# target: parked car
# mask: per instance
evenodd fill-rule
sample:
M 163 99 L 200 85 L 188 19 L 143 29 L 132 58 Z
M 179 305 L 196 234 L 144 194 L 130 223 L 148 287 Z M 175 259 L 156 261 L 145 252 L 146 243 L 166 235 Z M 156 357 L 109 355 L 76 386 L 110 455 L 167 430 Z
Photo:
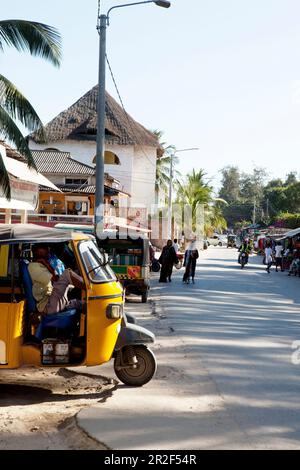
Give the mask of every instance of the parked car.
M 212 245 L 213 246 L 222 246 L 227 245 L 227 236 L 216 234 L 211 237 L 209 237 L 207 238 L 207 242 L 208 246 Z

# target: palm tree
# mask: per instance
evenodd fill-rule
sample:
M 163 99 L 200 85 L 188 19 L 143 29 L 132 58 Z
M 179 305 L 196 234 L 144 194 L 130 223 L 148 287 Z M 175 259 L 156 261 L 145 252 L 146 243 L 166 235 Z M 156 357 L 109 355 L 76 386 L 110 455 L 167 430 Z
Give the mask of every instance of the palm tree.
M 29 166 L 35 168 L 34 162 L 26 140 L 19 129 L 15 121 L 19 121 L 29 132 L 38 131 L 42 139 L 44 136 L 42 123 L 33 107 L 17 88 L 7 78 L 0 74 L 0 134 L 14 144 L 17 149 L 26 159 Z M 56 29 L 50 26 L 40 23 L 22 20 L 4 20 L 0 22 L 0 52 L 4 52 L 4 46 L 13 47 L 19 51 L 26 51 L 34 56 L 38 56 L 49 61 L 55 66 L 59 66 L 61 59 L 61 39 L 60 35 Z M 9 178 L 1 154 L 0 153 L 0 188 L 2 188 L 4 194 L 9 200 L 11 196 Z
M 188 174 L 184 182 L 178 181 L 177 198 L 177 202 L 182 206 L 187 205 L 191 208 L 192 216 L 192 230 L 195 231 L 197 222 L 197 213 L 199 205 L 207 205 L 211 201 L 212 193 L 212 188 L 209 184 L 209 182 L 205 181 L 205 172 L 201 169 L 197 172 L 193 169 L 192 173 Z
M 221 204 L 225 204 L 228 205 L 226 201 L 218 198 L 214 200 L 212 204 L 209 204 L 205 211 L 205 222 L 204 231 L 206 236 L 211 236 L 215 231 L 219 232 L 227 228 L 227 222 L 223 215 L 222 210 Z
M 159 142 L 160 148 L 160 154 L 157 160 L 156 165 L 156 170 L 155 193 L 155 203 L 158 204 L 158 200 L 159 192 L 162 191 L 167 195 L 168 190 L 170 181 L 170 170 L 171 160 L 173 160 L 173 165 L 178 164 L 179 160 L 174 154 L 175 150 L 175 146 L 169 145 L 165 142 L 162 142 L 163 132 L 158 130 L 152 131 L 157 138 Z M 176 170 L 174 170 L 174 175 L 177 177 L 181 174 Z
M 213 189 L 205 178 L 206 174 L 203 169 L 196 171 L 193 169 L 192 173 L 188 174 L 184 182 L 178 182 L 177 201 L 181 206 L 187 205 L 191 208 L 192 216 L 192 230 L 196 232 L 197 226 L 197 220 L 198 210 L 200 205 L 204 205 L 204 213 L 205 223 L 204 230 L 206 234 L 212 231 L 226 228 L 226 222 L 222 214 L 221 203 L 228 204 L 222 199 L 213 197 Z

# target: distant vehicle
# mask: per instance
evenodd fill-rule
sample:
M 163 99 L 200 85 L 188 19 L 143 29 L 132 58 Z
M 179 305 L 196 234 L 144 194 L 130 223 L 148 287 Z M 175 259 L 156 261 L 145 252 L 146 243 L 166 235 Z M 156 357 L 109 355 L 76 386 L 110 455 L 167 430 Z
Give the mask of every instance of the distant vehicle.
M 237 246 L 237 236 L 235 235 L 230 234 L 229 236 L 228 234 L 227 241 L 227 248 L 231 247 L 232 248 L 236 248 Z
M 222 246 L 227 245 L 227 236 L 223 235 L 216 234 L 211 237 L 209 237 L 207 238 L 207 242 L 208 246 L 212 245 L 213 246 Z

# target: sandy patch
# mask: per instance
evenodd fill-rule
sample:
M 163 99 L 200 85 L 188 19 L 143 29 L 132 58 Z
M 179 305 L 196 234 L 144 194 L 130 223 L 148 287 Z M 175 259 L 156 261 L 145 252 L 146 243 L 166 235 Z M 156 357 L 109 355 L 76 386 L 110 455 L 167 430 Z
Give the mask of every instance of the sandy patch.
M 110 379 L 97 375 L 91 375 L 87 373 L 79 373 L 62 368 L 41 369 L 33 368 L 23 368 L 18 370 L 0 371 L 0 450 L 12 450 L 39 449 L 43 450 L 92 449 L 105 449 L 105 446 L 98 443 L 77 427 L 76 422 L 76 414 L 83 408 L 106 401 L 112 394 L 115 389 L 116 383 Z

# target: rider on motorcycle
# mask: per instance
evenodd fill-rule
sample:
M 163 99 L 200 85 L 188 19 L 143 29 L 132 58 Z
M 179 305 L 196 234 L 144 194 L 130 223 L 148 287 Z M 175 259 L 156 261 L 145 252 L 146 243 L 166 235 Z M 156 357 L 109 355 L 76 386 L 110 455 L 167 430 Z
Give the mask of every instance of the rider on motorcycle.
M 245 264 L 247 264 L 248 263 L 249 255 L 252 249 L 251 245 L 248 238 L 245 238 L 243 242 L 239 248 L 239 256 L 238 261 L 240 265 L 241 263 L 241 257 L 244 252 L 246 256 Z

